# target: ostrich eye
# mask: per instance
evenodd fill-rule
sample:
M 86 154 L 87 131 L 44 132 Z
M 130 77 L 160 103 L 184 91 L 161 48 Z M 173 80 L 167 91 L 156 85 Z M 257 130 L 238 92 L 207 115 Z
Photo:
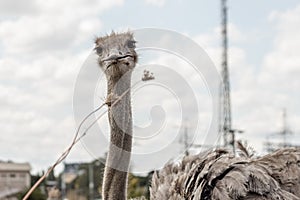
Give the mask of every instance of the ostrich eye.
M 137 42 L 133 40 L 128 40 L 127 42 L 127 46 L 130 48 L 135 48 L 136 47 L 135 43 Z
M 99 46 L 95 47 L 94 49 L 98 55 L 101 55 L 103 51 L 103 48 Z

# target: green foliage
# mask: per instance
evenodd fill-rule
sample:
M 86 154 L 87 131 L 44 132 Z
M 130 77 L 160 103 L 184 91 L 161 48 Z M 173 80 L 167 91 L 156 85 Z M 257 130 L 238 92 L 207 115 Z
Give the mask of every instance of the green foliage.
M 56 179 L 54 171 L 54 168 L 49 174 L 47 178 L 45 179 L 51 181 L 55 181 Z
M 129 174 L 128 186 L 128 198 L 134 198 L 143 196 L 149 199 L 150 194 L 149 191 L 150 182 L 152 177 L 152 172 L 150 172 L 146 177 L 138 176 L 131 174 Z M 89 167 L 90 163 L 82 163 L 79 167 L 80 174 L 72 183 L 67 185 L 67 190 L 70 191 L 76 191 L 76 194 L 81 196 L 88 197 L 89 197 Z M 97 160 L 96 160 L 92 162 L 93 171 L 94 189 L 94 198 L 100 198 L 101 190 L 102 186 L 104 169 L 105 167 L 103 163 L 104 163 L 104 158 L 101 163 Z
M 34 175 L 31 175 L 31 185 L 33 185 L 40 179 L 42 175 L 38 174 Z
M 146 177 L 138 176 L 132 175 L 134 174 L 129 174 L 128 185 L 128 198 L 134 198 L 143 196 L 149 199 L 149 184 L 151 180 L 152 174 L 153 173 L 149 173 Z
M 46 200 L 47 198 L 44 194 L 43 195 L 41 191 L 38 187 L 30 196 L 28 199 L 29 200 Z M 17 195 L 17 198 L 21 200 L 25 196 L 28 191 L 28 189 L 27 189 L 23 191 Z
M 88 197 L 89 195 L 89 167 L 90 163 L 82 163 L 79 168 L 79 172 L 80 170 L 82 172 L 74 181 L 72 189 L 74 189 L 78 191 L 80 195 Z M 104 169 L 104 165 L 103 163 L 96 160 L 92 162 L 93 174 L 94 185 L 94 189 L 93 194 L 94 192 L 94 198 L 99 198 L 100 196 L 101 191 L 100 190 L 102 182 Z

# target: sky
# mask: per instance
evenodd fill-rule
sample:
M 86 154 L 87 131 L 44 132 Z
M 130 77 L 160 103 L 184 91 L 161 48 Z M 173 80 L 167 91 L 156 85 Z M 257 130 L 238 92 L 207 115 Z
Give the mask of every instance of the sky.
M 93 0 L 89 1 L 77 0 L 69 1 L 12 0 L 0 2 L 0 126 L 1 132 L 0 161 L 30 162 L 34 172 L 39 172 L 49 167 L 71 142 L 76 128 L 76 115 L 74 121 L 74 93 L 81 69 L 95 59 L 92 52 L 94 38 L 109 33 L 113 30 L 120 31 L 133 30 L 150 27 L 171 30 L 184 35 L 196 42 L 207 54 L 216 68 L 220 71 L 221 49 L 220 22 L 221 22 L 220 1 L 190 0 Z M 286 107 L 288 127 L 295 133 L 287 139 L 293 143 L 300 143 L 300 126 L 298 122 L 300 118 L 299 91 L 300 60 L 298 55 L 300 51 L 300 3 L 296 0 L 270 0 L 260 1 L 230 0 L 228 4 L 229 10 L 229 64 L 232 92 L 232 105 L 233 127 L 245 131 L 237 138 L 246 141 L 260 154 L 264 152 L 263 143 L 268 135 L 278 132 L 282 129 L 282 110 Z M 194 77 L 194 73 L 179 59 L 161 52 L 141 52 L 140 67 L 136 70 L 137 78 L 142 71 L 145 64 L 176 66 L 177 71 L 192 90 L 184 90 L 182 84 L 173 79 L 176 75 L 168 77 L 162 76 L 164 68 L 152 68 L 158 79 L 169 83 L 167 92 L 161 87 L 157 87 L 153 84 L 143 89 L 137 89 L 133 99 L 134 120 L 137 126 L 146 126 L 151 123 L 151 118 L 165 118 L 165 126 L 159 137 L 147 144 L 142 141 L 136 143 L 134 150 L 151 154 L 152 150 L 171 144 L 164 142 L 170 140 L 174 142 L 172 132 L 182 133 L 181 129 L 177 127 L 182 121 L 180 113 L 183 106 L 172 97 L 170 88 L 177 92 L 190 114 L 187 118 L 191 120 L 197 115 L 201 122 L 197 131 L 206 132 L 210 126 L 211 110 L 212 102 L 205 84 Z M 98 136 L 95 130 L 85 138 L 83 144 L 77 144 L 65 162 L 88 162 L 106 152 L 105 142 L 93 143 Z M 138 158 L 132 166 L 137 166 L 136 162 L 141 162 L 154 168 L 180 152 L 181 144 L 174 144 L 173 148 L 167 150 L 159 164 L 152 166 L 153 158 Z M 105 99 L 105 80 L 99 71 L 99 80 L 95 94 L 95 106 Z M 107 118 L 103 117 L 99 123 L 103 133 L 108 138 Z M 197 102 L 197 110 L 190 103 L 190 95 L 187 91 L 192 92 Z M 78 100 L 84 104 L 85 100 L 83 96 Z M 87 114 L 92 110 L 86 110 Z

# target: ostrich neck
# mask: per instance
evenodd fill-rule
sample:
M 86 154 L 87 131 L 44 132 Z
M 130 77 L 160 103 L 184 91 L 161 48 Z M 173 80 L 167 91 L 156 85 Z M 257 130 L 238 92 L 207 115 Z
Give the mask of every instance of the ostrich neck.
M 116 80 L 108 77 L 108 96 L 112 96 L 112 99 L 122 96 L 121 100 L 114 105 L 115 106 L 110 107 L 108 112 L 110 127 L 111 134 L 110 135 L 110 141 L 109 150 L 106 162 L 106 166 L 104 174 L 103 192 L 103 196 L 104 200 L 125 200 L 127 196 L 127 187 L 128 171 L 129 167 L 131 150 L 132 142 L 132 119 L 130 87 L 131 85 L 131 73 L 126 73 L 128 74 L 123 75 L 121 79 Z

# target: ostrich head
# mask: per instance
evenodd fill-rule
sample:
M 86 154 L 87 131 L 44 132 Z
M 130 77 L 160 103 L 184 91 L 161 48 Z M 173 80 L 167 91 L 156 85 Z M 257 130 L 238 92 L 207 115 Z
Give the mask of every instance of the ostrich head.
M 135 51 L 135 44 L 136 42 L 133 37 L 133 34 L 129 32 L 117 34 L 113 32 L 110 35 L 98 38 L 95 41 L 96 47 L 95 45 L 95 50 L 98 56 L 98 62 L 100 66 L 106 75 L 106 76 L 111 78 L 118 79 L 122 77 L 126 73 L 134 68 L 137 61 L 137 55 Z

